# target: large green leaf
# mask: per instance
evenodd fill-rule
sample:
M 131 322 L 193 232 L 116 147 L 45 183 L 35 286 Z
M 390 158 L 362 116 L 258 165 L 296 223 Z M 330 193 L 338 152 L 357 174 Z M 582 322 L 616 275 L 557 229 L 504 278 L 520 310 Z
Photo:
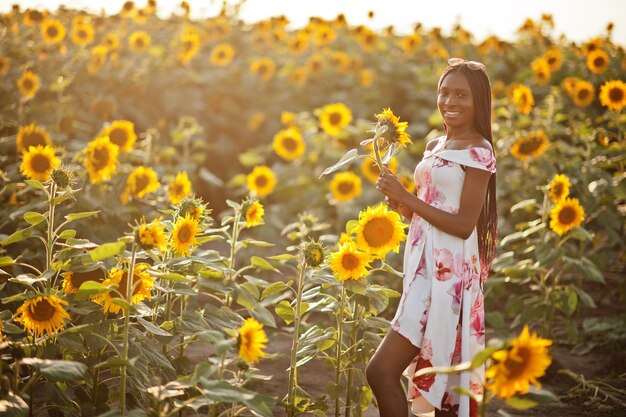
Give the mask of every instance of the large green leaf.
M 33 235 L 36 230 L 34 225 L 26 228 L 16 231 L 3 241 L 0 243 L 4 246 L 9 244 L 18 242 Z
M 325 169 L 320 176 L 320 179 L 324 175 L 326 175 L 336 171 L 353 160 L 358 156 L 358 149 L 351 149 L 343 155 L 339 161 L 333 165 Z
M 273 417 L 273 413 L 270 407 L 275 401 L 271 398 L 240 387 L 234 386 L 223 380 L 212 380 L 205 378 L 201 378 L 200 383 L 203 388 L 204 397 L 223 403 L 241 403 L 245 405 L 251 410 L 265 417 Z
M 284 300 L 275 306 L 275 310 L 276 314 L 284 320 L 287 325 L 293 322 L 295 317 L 295 312 L 293 308 L 288 301 Z
M 24 220 L 28 223 L 33 226 L 35 226 L 47 220 L 46 216 L 36 212 L 25 212 L 23 216 Z
M 123 252 L 126 246 L 125 242 L 115 242 L 111 243 L 107 243 L 103 244 L 92 250 L 88 252 L 93 261 L 98 261 L 106 259 L 117 255 Z
M 71 213 L 65 216 L 65 217 L 69 222 L 85 218 L 90 217 L 99 213 L 101 211 L 99 210 L 97 211 L 84 212 L 76 213 Z
M 24 358 L 22 361 L 23 364 L 29 365 L 37 369 L 50 381 L 71 381 L 76 382 L 84 380 L 84 376 L 88 369 L 88 368 L 85 364 L 78 362 L 66 360 L 56 360 L 33 358 Z

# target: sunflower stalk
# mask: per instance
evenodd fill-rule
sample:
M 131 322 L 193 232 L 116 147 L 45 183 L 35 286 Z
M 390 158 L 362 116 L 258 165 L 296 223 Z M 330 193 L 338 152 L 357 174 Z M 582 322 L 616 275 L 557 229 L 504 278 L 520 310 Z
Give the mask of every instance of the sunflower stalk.
M 123 338 L 122 361 L 120 381 L 120 411 L 123 415 L 127 415 L 126 404 L 126 391 L 127 369 L 129 342 L 130 311 L 130 307 L 125 311 L 124 319 Z M 137 249 L 137 244 L 133 242 L 131 253 L 130 263 L 126 281 L 126 290 L 125 297 L 129 307 L 131 304 L 133 288 L 135 261 Z
M 350 350 L 358 344 L 357 337 L 358 326 L 357 325 L 360 313 L 359 305 L 355 300 L 352 321 L 352 326 L 350 338 Z M 354 367 L 350 366 L 347 377 L 347 381 L 345 413 L 344 412 L 345 417 L 350 417 L 351 413 L 352 398 L 351 393 L 351 389 L 353 381 Z
M 335 380 L 335 387 L 339 387 L 340 383 L 342 370 L 342 351 L 343 329 L 343 317 L 344 313 L 346 292 L 344 283 L 342 281 L 340 299 L 340 305 L 337 317 L 337 325 L 338 333 L 336 345 L 336 352 L 335 365 L 336 369 Z M 335 417 L 340 417 L 340 397 L 338 393 L 335 399 Z
M 293 417 L 296 412 L 294 401 L 295 401 L 295 389 L 297 385 L 297 370 L 296 368 L 300 326 L 301 317 L 302 297 L 304 282 L 304 278 L 306 270 L 306 264 L 301 254 L 300 265 L 300 272 L 297 285 L 296 308 L 294 318 L 294 329 L 291 353 L 288 395 L 287 402 L 289 409 L 288 413 L 289 417 Z
M 50 183 L 50 189 L 48 195 L 49 199 L 48 204 L 49 204 L 48 213 L 48 227 L 46 239 L 47 240 L 46 249 L 46 264 L 45 271 L 50 269 L 52 262 L 53 246 L 53 242 L 55 234 L 54 229 L 54 221 L 55 207 L 54 200 L 56 196 L 57 186 L 52 180 Z M 51 283 L 50 281 L 49 281 L 49 288 Z

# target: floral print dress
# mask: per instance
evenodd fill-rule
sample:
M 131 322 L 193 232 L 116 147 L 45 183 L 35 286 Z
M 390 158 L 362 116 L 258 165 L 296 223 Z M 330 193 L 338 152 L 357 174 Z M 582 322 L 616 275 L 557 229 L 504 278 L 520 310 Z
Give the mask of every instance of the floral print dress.
M 477 404 L 466 395 L 460 395 L 451 388 L 457 385 L 481 397 L 484 368 L 458 374 L 433 374 L 413 378 L 414 371 L 431 366 L 448 366 L 471 360 L 473 356 L 484 348 L 484 323 L 483 282 L 486 277 L 481 275 L 476 227 L 468 239 L 464 240 L 439 230 L 414 213 L 411 222 L 405 247 L 403 267 L 403 291 L 396 314 L 391 323 L 392 328 L 421 350 L 404 373 L 409 377 L 408 396 L 413 414 L 422 417 L 433 417 L 435 409 L 456 411 L 459 417 L 477 416 Z M 495 156 L 490 149 L 476 147 L 460 150 L 444 149 L 445 135 L 438 142 L 432 151 L 426 150 L 422 159 L 416 167 L 414 176 L 418 189 L 417 196 L 432 206 L 451 213 L 458 213 L 465 174 L 464 167 L 479 168 L 495 174 Z

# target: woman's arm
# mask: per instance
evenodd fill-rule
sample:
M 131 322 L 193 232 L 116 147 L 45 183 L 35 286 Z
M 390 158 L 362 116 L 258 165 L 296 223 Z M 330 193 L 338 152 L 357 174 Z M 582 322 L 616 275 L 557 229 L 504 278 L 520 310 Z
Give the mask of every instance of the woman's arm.
M 405 189 L 396 177 L 387 170 L 379 176 L 376 185 L 378 190 L 390 199 L 398 202 L 398 204 L 406 206 L 410 211 L 414 212 L 440 230 L 463 239 L 468 239 L 476 225 L 483 206 L 491 173 L 487 171 L 475 168 L 467 167 L 460 202 L 459 213 L 450 213 L 433 207 Z

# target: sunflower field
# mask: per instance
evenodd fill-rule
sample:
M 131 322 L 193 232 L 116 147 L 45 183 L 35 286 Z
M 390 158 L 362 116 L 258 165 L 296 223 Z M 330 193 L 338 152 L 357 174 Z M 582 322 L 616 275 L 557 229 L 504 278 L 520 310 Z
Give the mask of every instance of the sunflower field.
M 602 36 L 578 43 L 554 35 L 552 15 L 522 21 L 513 42 L 493 36 L 480 41 L 460 25 L 442 30 L 416 23 L 410 35 L 350 24 L 342 14 L 331 20 L 312 17 L 306 26 L 294 29 L 283 16 L 245 24 L 238 16 L 240 3 L 226 3 L 218 16 L 192 20 L 188 3 L 182 2 L 177 13 L 165 19 L 157 17 L 157 2 L 149 0 L 145 5 L 127 1 L 117 15 L 98 15 L 66 8 L 52 11 L 14 7 L 0 18 L 0 414 L 8 416 L 374 416 L 379 414 L 363 370 L 389 327 L 402 290 L 402 256 L 407 220 L 388 208 L 374 188 L 380 159 L 414 192 L 413 171 L 429 140 L 445 133 L 436 105 L 437 79 L 451 56 L 484 62 L 492 79 L 494 148 L 498 162 L 498 253 L 485 286 L 487 348 L 470 362 L 447 369 L 422 369 L 415 377 L 487 366 L 486 380 L 479 393 L 471 393 L 478 416 L 515 415 L 621 416 L 626 406 L 625 155 L 626 57 L 624 46 L 613 42 L 611 22 Z M 395 147 L 380 156 L 371 134 L 395 134 Z

